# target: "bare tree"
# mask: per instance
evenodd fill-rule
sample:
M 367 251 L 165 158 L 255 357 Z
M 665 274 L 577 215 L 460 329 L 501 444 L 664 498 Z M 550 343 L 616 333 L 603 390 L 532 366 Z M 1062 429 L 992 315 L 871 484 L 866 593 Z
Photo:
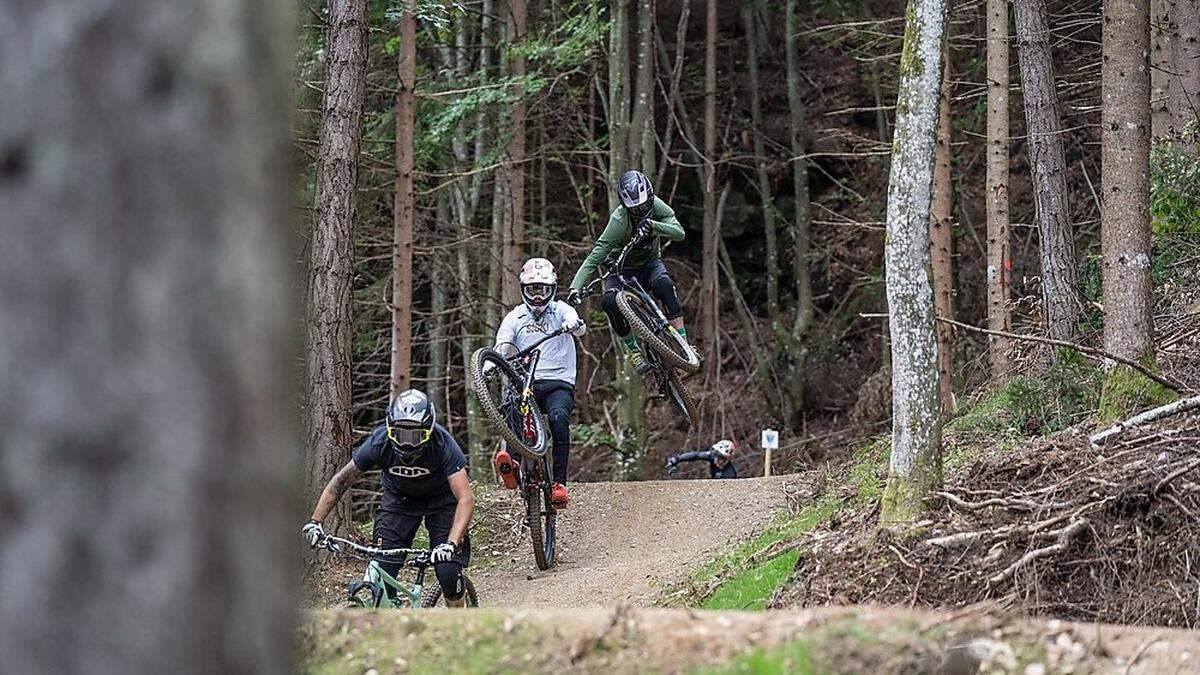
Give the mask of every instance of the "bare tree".
M 754 158 L 756 185 L 760 200 L 765 250 L 767 310 L 773 329 L 777 329 L 780 323 L 779 281 L 780 273 L 778 258 L 777 230 L 772 189 L 766 163 L 762 127 L 762 111 L 759 89 L 758 61 L 759 41 L 755 21 L 755 9 L 753 4 L 745 3 L 742 8 L 747 53 L 746 60 L 748 72 L 749 98 L 751 113 L 751 135 Z
M 395 159 L 397 172 L 395 187 L 394 230 L 392 265 L 392 339 L 390 380 L 392 395 L 409 387 L 411 382 L 412 346 L 412 270 L 414 211 L 413 173 L 416 34 L 416 0 L 407 0 L 405 10 L 400 20 L 398 59 L 398 74 L 399 78 L 396 107 Z
M 706 360 L 707 368 L 712 369 L 716 366 L 713 357 L 717 337 L 718 293 L 717 263 L 718 255 L 716 168 L 715 164 L 716 144 L 716 66 L 717 10 L 716 0 L 707 0 L 706 7 L 704 99 L 704 170 L 702 252 L 701 330 L 704 350 L 709 356 Z
M 1102 80 L 1102 202 L 1101 207 L 1102 269 L 1104 304 L 1104 343 L 1107 351 L 1131 359 L 1153 358 L 1150 298 L 1149 184 L 1148 176 L 1150 140 L 1148 51 L 1149 41 L 1149 0 L 1106 0 L 1104 4 Z
M 309 502 L 315 503 L 326 483 L 348 459 L 351 443 L 351 315 L 355 220 L 357 215 L 358 158 L 361 142 L 363 101 L 367 60 L 367 0 L 336 0 L 330 3 L 326 44 L 326 82 L 323 95 L 321 128 L 316 170 L 315 193 L 307 291 L 307 379 L 308 427 L 306 493 Z M 325 522 L 335 532 L 349 516 L 350 500 L 343 500 Z
M 1047 334 L 1052 338 L 1069 341 L 1076 335 L 1082 306 L 1078 293 L 1077 266 L 1067 198 L 1066 169 L 1045 0 L 1014 0 L 1014 5 L 1025 114 L 1029 139 L 1028 143 L 1041 255 L 1043 302 Z
M 939 115 L 933 178 L 930 229 L 930 240 L 935 310 L 938 316 L 953 318 L 953 275 L 952 252 L 951 186 L 950 62 L 948 52 L 944 60 L 942 84 L 939 99 Z M 938 323 L 936 327 L 938 344 L 939 399 L 943 413 L 950 413 L 954 406 L 953 379 L 953 327 L 945 323 Z
M 514 81 L 514 100 L 507 111 L 511 126 L 511 136 L 505 156 L 503 201 L 504 205 L 502 302 L 506 308 L 520 301 L 519 286 L 517 277 L 523 262 L 525 210 L 526 112 L 522 81 L 526 72 L 525 58 L 518 47 L 526 35 L 526 9 L 525 0 L 507 0 L 508 14 L 508 38 L 510 42 L 509 75 Z
M 794 207 L 791 231 L 793 250 L 793 273 L 796 298 L 795 314 L 790 334 L 793 343 L 789 351 L 795 370 L 789 374 L 795 410 L 803 404 L 807 357 L 807 341 L 813 318 L 813 302 L 809 264 L 810 236 L 810 202 L 805 138 L 806 128 L 804 103 L 800 93 L 800 74 L 797 0 L 787 0 L 785 8 L 785 46 L 787 70 L 787 89 L 790 112 L 789 127 L 791 145 Z
M 1196 127 L 1200 122 L 1200 0 L 1168 0 L 1171 33 L 1172 69 L 1175 74 L 1170 87 L 1171 98 L 1170 103 L 1175 133 L 1183 136 L 1179 140 L 1191 152 L 1195 153 L 1200 144 Z
M 987 153 L 986 176 L 987 243 L 987 291 L 988 325 L 992 330 L 1007 331 L 1011 330 L 1010 299 L 1010 282 L 1011 266 L 1008 193 L 1009 185 L 1009 53 L 1008 0 L 987 0 Z M 1006 379 L 1009 369 L 1009 342 L 1004 338 L 989 335 L 989 360 L 991 376 L 995 379 Z
M 244 0 L 164 2 L 43 0 L 0 5 L 0 257 L 0 511 L 0 648 L 6 673 L 287 672 L 291 667 L 299 521 L 296 420 L 290 386 L 296 369 L 294 288 L 288 144 L 290 35 L 289 4 Z
M 909 0 L 902 56 L 888 196 L 885 260 L 891 343 L 893 406 L 892 443 L 889 476 L 882 503 L 881 522 L 889 526 L 913 522 L 925 509 L 924 500 L 942 483 L 941 434 L 938 393 L 937 352 L 933 294 L 930 275 L 929 228 L 934 155 L 947 9 L 945 0 Z
M 630 120 L 628 141 L 630 158 L 637 158 L 632 164 L 640 167 L 643 172 L 653 176 L 656 171 L 656 164 L 654 114 L 654 62 L 655 0 L 638 0 L 637 74 Z

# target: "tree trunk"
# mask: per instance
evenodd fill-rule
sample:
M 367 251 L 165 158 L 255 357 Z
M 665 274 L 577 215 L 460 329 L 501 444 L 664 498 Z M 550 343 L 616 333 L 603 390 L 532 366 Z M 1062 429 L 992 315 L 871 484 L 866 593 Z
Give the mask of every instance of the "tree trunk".
M 336 0 L 329 5 L 329 25 L 326 41 L 326 79 L 322 107 L 322 119 L 316 170 L 314 207 L 307 290 L 307 379 L 308 425 L 305 502 L 315 504 L 324 485 L 349 458 L 352 442 L 351 426 L 352 404 L 351 394 L 352 290 L 355 221 L 357 214 L 358 155 L 361 143 L 363 102 L 367 59 L 367 0 Z M 350 500 L 341 501 L 324 523 L 330 532 L 337 532 L 350 515 Z
M 711 356 L 714 352 L 717 335 L 717 305 L 719 301 L 717 271 L 717 261 L 716 200 L 717 196 L 715 156 L 716 152 L 716 67 L 717 9 L 716 0 L 707 0 L 706 11 L 704 99 L 704 170 L 702 246 L 701 333 L 704 353 Z M 715 365 L 710 358 L 706 358 L 706 366 L 711 372 Z
M 939 98 L 939 116 L 934 164 L 930 228 L 930 239 L 935 312 L 939 316 L 953 318 L 953 287 L 951 197 L 950 61 L 948 53 L 944 60 L 942 86 Z M 954 407 L 953 378 L 953 326 L 940 322 L 936 326 L 938 350 L 939 398 L 941 409 L 945 415 L 951 413 Z
M 630 165 L 637 166 L 646 174 L 654 177 L 656 170 L 656 156 L 654 142 L 654 54 L 653 45 L 655 4 L 654 0 L 638 0 L 638 25 L 637 74 L 635 86 L 634 102 L 631 112 L 628 141 L 629 145 L 628 156 L 633 159 Z
M 431 325 L 429 337 L 426 395 L 438 406 L 438 411 L 449 409 L 446 392 L 447 374 L 447 317 L 448 293 L 446 287 L 446 276 L 442 271 L 440 256 L 437 249 L 430 254 L 428 263 L 429 273 Z M 438 195 L 437 206 L 437 221 L 435 227 L 430 229 L 430 234 L 439 234 L 448 231 L 451 221 L 449 192 L 443 192 Z
M 1148 115 L 1149 83 L 1147 55 L 1149 38 L 1148 0 L 1106 0 L 1104 8 L 1102 87 L 1103 96 L 1102 141 L 1102 263 L 1104 302 L 1104 342 L 1106 350 L 1126 358 L 1139 359 L 1152 355 L 1152 328 L 1150 318 L 1150 263 L 1148 189 L 1149 143 L 1149 122 Z
M 910 0 L 902 55 L 888 199 L 885 263 L 890 326 L 893 394 L 892 445 L 889 476 L 883 499 L 880 523 L 889 526 L 909 524 L 926 510 L 925 499 L 941 485 L 942 473 L 935 320 L 928 235 L 942 57 L 947 12 L 945 0 Z
M 1151 47 L 1151 99 L 1152 139 L 1156 140 L 1168 136 L 1172 127 L 1170 84 L 1172 77 L 1174 53 L 1171 44 L 1170 15 L 1168 10 L 1171 3 L 1167 0 L 1151 0 L 1151 24 L 1152 28 Z
M 796 404 L 793 409 L 800 409 L 804 402 L 807 358 L 807 340 L 813 317 L 813 302 L 809 264 L 810 236 L 810 199 L 808 183 L 808 164 L 805 140 L 806 128 L 804 103 L 800 93 L 800 66 L 797 23 L 798 0 L 787 0 L 785 11 L 785 46 L 787 74 L 787 89 L 790 112 L 789 123 L 791 145 L 794 207 L 791 231 L 793 250 L 793 272 L 796 300 L 791 335 L 793 346 L 790 351 L 795 370 L 790 376 L 791 397 Z
M 772 189 L 766 165 L 762 128 L 762 116 L 759 89 L 758 62 L 758 38 L 753 5 L 747 4 L 742 7 L 747 53 L 748 80 L 751 115 L 751 134 L 756 178 L 764 229 L 767 308 L 773 331 L 777 331 L 780 325 L 779 274 L 777 235 Z
M 987 149 L 986 182 L 987 238 L 987 299 L 989 328 L 1001 331 L 1011 331 L 1011 318 L 1009 305 L 1011 268 L 1008 195 L 1009 181 L 1009 81 L 1008 10 L 1006 0 L 987 0 Z M 992 379 L 1005 380 L 1009 373 L 1009 340 L 989 335 L 989 363 Z
M 412 313 L 412 263 L 414 215 L 413 170 L 415 59 L 416 46 L 415 27 L 416 0 L 407 0 L 406 8 L 400 20 L 395 155 L 397 174 L 395 191 L 393 256 L 392 335 L 390 390 L 392 395 L 409 388 L 411 381 Z
M 1077 267 L 1067 197 L 1066 170 L 1045 0 L 1015 0 L 1014 5 L 1030 162 L 1039 234 L 1042 271 L 1043 306 L 1047 333 L 1050 338 L 1071 341 L 1077 335 L 1082 304 L 1078 294 Z
M 1194 155 L 1200 145 L 1198 128 L 1200 116 L 1200 0 L 1169 0 L 1169 8 L 1172 31 L 1171 39 L 1173 70 L 1177 74 L 1171 83 L 1171 98 L 1170 105 L 1176 134 L 1181 136 L 1180 143 Z
M 502 299 L 505 309 L 512 306 L 520 301 L 518 277 L 523 261 L 525 209 L 526 109 L 522 86 L 516 85 L 514 93 L 515 99 L 507 111 L 512 125 L 504 171 L 504 233 Z M 525 58 L 521 55 L 519 47 L 526 34 L 526 11 L 525 0 L 508 0 L 509 77 L 519 82 L 526 74 Z
M 0 135 L 0 429 L 0 652 L 6 673 L 286 672 L 292 669 L 300 522 L 293 379 L 297 373 L 294 261 L 289 147 L 291 23 L 286 4 L 235 0 L 219 2 L 45 1 L 0 4 Z

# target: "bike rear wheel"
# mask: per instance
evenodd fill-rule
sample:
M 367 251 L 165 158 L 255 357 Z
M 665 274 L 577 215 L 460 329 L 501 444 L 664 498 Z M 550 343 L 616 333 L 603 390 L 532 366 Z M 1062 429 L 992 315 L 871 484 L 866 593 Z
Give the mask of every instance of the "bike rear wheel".
M 684 387 L 676 372 L 668 370 L 662 385 L 662 393 L 670 405 L 687 421 L 689 426 L 694 426 L 698 416 L 696 405 L 690 394 Z
M 524 381 L 501 354 L 490 348 L 481 348 L 473 354 L 471 362 L 471 379 L 472 387 L 486 416 L 509 446 L 531 459 L 541 459 L 549 448 L 549 434 L 545 420 L 533 397 L 522 399 Z M 492 365 L 492 373 L 485 375 L 484 367 L 488 364 Z M 523 413 L 520 408 L 522 402 L 528 407 Z M 512 428 L 518 426 L 519 430 Z
M 556 534 L 555 519 L 556 512 L 551 503 L 549 475 L 548 467 L 543 459 L 541 471 L 532 474 L 540 478 L 535 485 L 522 485 L 523 496 L 526 506 L 526 516 L 529 527 L 535 562 L 539 570 L 547 570 L 555 564 L 555 538 Z
M 443 592 L 439 584 L 434 583 L 422 593 L 420 607 L 425 608 L 433 608 L 442 600 Z M 465 590 L 465 596 L 467 600 L 467 607 L 475 608 L 479 606 L 478 594 L 472 581 L 464 573 L 463 578 Z
M 618 309 L 628 322 L 632 332 L 657 354 L 666 366 L 679 369 L 689 373 L 698 372 L 700 365 L 699 357 L 688 342 L 668 323 L 663 323 L 654 308 L 648 305 L 648 301 L 640 295 L 629 291 L 621 290 L 616 293 L 616 302 Z

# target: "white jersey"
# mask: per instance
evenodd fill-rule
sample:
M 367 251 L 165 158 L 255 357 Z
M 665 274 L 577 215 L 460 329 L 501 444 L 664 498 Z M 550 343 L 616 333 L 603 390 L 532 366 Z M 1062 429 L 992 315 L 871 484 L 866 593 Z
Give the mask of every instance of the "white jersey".
M 566 324 L 579 323 L 580 327 L 573 335 L 582 335 L 586 329 L 580 321 L 575 308 L 564 302 L 552 300 L 539 319 L 535 319 L 526 304 L 518 305 L 504 317 L 496 336 L 497 349 L 506 344 L 515 346 L 518 351 L 529 347 L 549 333 L 557 330 Z M 540 356 L 534 376 L 534 380 L 560 380 L 574 385 L 576 380 L 576 362 L 577 358 L 575 341 L 573 336 L 565 333 L 543 343 L 539 346 Z

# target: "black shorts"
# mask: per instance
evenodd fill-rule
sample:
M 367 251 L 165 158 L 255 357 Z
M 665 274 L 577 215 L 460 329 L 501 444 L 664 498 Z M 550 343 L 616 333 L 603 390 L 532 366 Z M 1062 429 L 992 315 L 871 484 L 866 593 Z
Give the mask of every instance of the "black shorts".
M 430 549 L 448 540 L 454 517 L 456 504 L 447 508 L 421 515 L 391 511 L 380 511 L 376 514 L 374 537 L 382 548 L 407 548 L 411 547 L 417 531 L 423 520 L 429 533 Z M 468 534 L 464 539 L 454 560 L 464 567 L 470 563 L 470 538 Z

